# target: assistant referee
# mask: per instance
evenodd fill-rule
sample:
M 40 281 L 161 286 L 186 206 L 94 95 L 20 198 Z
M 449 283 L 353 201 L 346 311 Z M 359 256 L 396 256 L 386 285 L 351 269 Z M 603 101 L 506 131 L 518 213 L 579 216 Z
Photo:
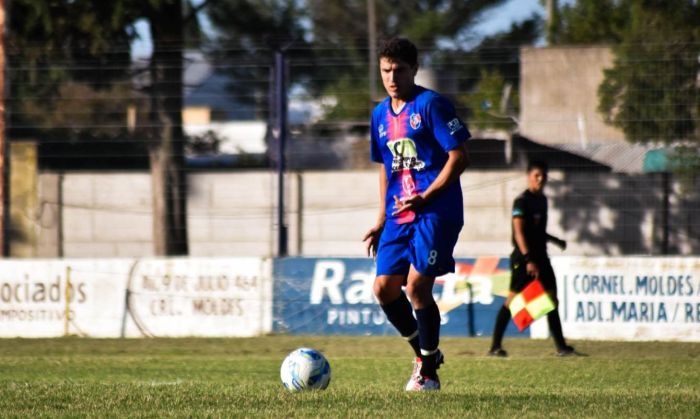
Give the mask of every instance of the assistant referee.
M 499 310 L 494 328 L 492 344 L 488 356 L 506 357 L 507 353 L 502 347 L 503 336 L 511 316 L 509 305 L 514 296 L 525 288 L 534 278 L 538 278 L 554 303 L 556 308 L 547 315 L 549 328 L 557 349 L 557 355 L 562 356 L 576 355 L 574 348 L 566 344 L 558 311 L 558 305 L 556 279 L 547 252 L 547 242 L 552 242 L 563 250 L 566 248 L 566 241 L 550 235 L 546 233 L 548 202 L 543 190 L 547 180 L 548 165 L 541 161 L 531 161 L 527 169 L 527 182 L 528 188 L 514 200 L 512 215 L 512 241 L 514 249 L 510 257 L 511 279 L 509 294 L 504 304 Z

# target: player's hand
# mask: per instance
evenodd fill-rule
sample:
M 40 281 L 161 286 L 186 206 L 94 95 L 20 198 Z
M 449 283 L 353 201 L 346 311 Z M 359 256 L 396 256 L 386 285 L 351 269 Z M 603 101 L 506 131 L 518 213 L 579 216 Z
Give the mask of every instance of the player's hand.
M 383 229 L 383 224 L 381 225 L 377 225 L 372 228 L 365 234 L 363 238 L 363 242 L 366 242 L 366 248 L 367 256 L 376 257 L 379 238 Z
M 414 195 L 408 198 L 400 199 L 394 194 L 394 210 L 391 215 L 394 216 L 406 211 L 417 211 L 424 206 L 426 202 L 422 195 Z
M 537 266 L 534 262 L 530 261 L 526 263 L 526 271 L 529 276 L 533 278 L 539 278 L 539 270 Z

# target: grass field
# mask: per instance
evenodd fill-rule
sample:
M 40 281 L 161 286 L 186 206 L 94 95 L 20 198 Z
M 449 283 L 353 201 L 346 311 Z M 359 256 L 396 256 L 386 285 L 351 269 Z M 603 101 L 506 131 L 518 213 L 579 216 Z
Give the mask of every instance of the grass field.
M 589 357 L 555 358 L 551 342 L 511 338 L 505 343 L 512 356 L 504 360 L 484 357 L 489 342 L 483 339 L 443 338 L 442 346 L 447 362 L 440 371 L 443 390 L 438 393 L 407 393 L 402 391 L 411 369 L 411 352 L 400 338 L 368 337 L 297 337 L 277 336 L 247 339 L 163 339 L 105 340 L 72 338 L 39 340 L 17 339 L 0 340 L 0 416 L 5 417 L 204 417 L 623 417 L 700 417 L 700 343 L 652 343 L 572 342 Z M 332 364 L 332 381 L 327 391 L 288 394 L 279 382 L 279 367 L 285 354 L 301 345 L 322 349 Z

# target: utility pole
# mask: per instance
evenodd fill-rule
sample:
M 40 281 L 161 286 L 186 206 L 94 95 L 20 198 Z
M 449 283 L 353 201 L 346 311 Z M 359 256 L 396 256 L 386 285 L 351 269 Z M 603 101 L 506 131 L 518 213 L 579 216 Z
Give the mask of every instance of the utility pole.
M 377 71 L 378 71 L 376 63 L 376 17 L 375 0 L 368 0 L 367 5 L 368 32 L 369 70 L 369 85 L 370 107 L 370 111 L 373 109 L 375 101 L 377 97 L 377 91 L 376 87 L 377 83 Z
M 8 221 L 9 217 L 8 205 L 9 199 L 8 195 L 9 189 L 8 145 L 6 139 L 5 108 L 5 82 L 6 68 L 5 39 L 6 17 L 5 0 L 0 0 L 0 243 L 2 256 L 7 256 L 9 253 Z
M 282 257 L 287 256 L 288 252 L 287 239 L 287 228 L 284 217 L 285 208 L 284 191 L 285 153 L 285 145 L 287 132 L 287 111 L 286 70 L 285 55 L 282 48 L 275 53 L 275 79 L 276 113 L 277 119 L 276 127 L 278 156 L 277 167 L 277 190 L 278 194 L 277 199 L 278 243 L 278 249 L 277 256 Z
M 546 37 L 547 45 L 550 46 L 554 44 L 556 33 L 558 30 L 558 0 L 546 0 Z

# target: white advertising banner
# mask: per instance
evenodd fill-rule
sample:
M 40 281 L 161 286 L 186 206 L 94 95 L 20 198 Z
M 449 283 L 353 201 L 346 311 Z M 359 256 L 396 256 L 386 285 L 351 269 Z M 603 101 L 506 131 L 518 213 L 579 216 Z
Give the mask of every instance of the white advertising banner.
M 552 264 L 557 277 L 560 312 L 565 336 L 574 339 L 700 341 L 700 258 L 663 257 L 553 257 Z M 546 337 L 546 327 L 535 327 L 533 331 L 533 337 Z
M 5 261 L 0 262 L 0 337 L 52 337 L 70 335 L 97 337 L 185 336 L 253 336 L 271 331 L 272 291 L 271 260 L 258 258 L 234 258 L 220 259 L 198 258 L 164 258 L 160 259 L 104 259 Z
M 271 264 L 259 258 L 238 258 L 234 259 L 184 259 L 140 260 L 135 263 L 130 272 L 128 286 L 129 294 L 127 312 L 141 334 L 148 336 L 253 336 L 271 331 L 272 293 Z

